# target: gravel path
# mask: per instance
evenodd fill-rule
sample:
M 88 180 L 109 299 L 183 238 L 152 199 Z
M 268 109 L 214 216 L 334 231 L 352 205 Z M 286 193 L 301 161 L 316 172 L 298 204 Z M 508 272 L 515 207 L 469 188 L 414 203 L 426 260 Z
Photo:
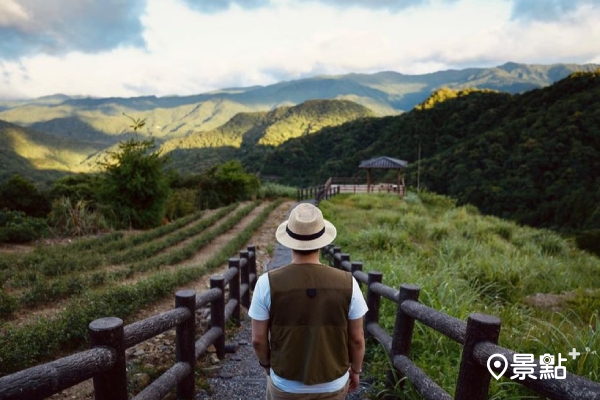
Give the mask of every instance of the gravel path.
M 251 320 L 246 314 L 241 323 L 241 328 L 230 342 L 238 345 L 235 354 L 229 354 L 221 361 L 219 370 L 208 380 L 209 390 L 198 390 L 196 400 L 257 400 L 265 398 L 266 386 L 266 376 L 264 370 L 259 366 L 251 344 Z M 277 244 L 274 251 L 273 257 L 265 267 L 268 271 L 288 264 L 291 260 L 291 250 L 284 246 Z M 367 399 L 367 385 L 361 384 L 359 390 L 346 396 L 346 400 L 358 400 Z M 293 204 L 290 210 L 297 204 Z

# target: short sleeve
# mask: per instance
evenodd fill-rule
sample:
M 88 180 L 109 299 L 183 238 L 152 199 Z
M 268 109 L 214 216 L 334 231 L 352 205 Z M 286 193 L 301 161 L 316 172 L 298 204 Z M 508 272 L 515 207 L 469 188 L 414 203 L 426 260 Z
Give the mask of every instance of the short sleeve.
M 348 316 L 349 320 L 353 320 L 358 319 L 364 316 L 368 310 L 368 308 L 363 296 L 362 292 L 359 287 L 358 283 L 354 277 L 352 277 L 353 286 L 352 293 L 352 297 Z
M 262 274 L 259 278 L 253 292 L 252 299 L 248 313 L 248 315 L 253 319 L 262 321 L 270 319 L 270 305 L 271 301 L 270 292 L 270 286 L 268 276 L 268 274 Z

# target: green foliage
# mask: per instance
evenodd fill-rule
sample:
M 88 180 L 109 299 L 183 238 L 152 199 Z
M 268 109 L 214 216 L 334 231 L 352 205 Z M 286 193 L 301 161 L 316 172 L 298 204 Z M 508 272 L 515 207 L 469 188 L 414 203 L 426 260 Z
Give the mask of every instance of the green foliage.
M 13 211 L 5 209 L 0 210 L 0 243 L 27 243 L 40 238 L 47 232 L 47 225 L 43 219 L 30 217 L 23 212 L 19 211 Z
M 598 255 L 600 255 L 600 229 L 596 229 L 594 230 L 590 230 L 584 231 L 577 235 L 576 240 L 578 247 L 582 249 Z
M 49 204 L 44 194 L 40 192 L 32 182 L 18 175 L 15 175 L 6 182 L 0 185 L 0 209 L 5 208 L 10 210 L 21 211 L 29 216 L 41 218 L 45 217 L 49 210 Z
M 282 197 L 293 198 L 297 198 L 297 188 L 276 183 L 272 182 L 261 183 L 258 193 L 258 197 L 262 199 L 272 199 Z
M 68 198 L 74 201 L 84 200 L 90 204 L 94 204 L 98 199 L 98 188 L 100 184 L 101 177 L 97 175 L 80 173 L 75 175 L 69 175 L 59 179 L 54 182 L 49 194 L 53 201 L 62 197 Z
M 260 185 L 260 181 L 256 175 L 247 173 L 242 166 L 239 161 L 230 161 L 223 164 L 213 166 L 203 173 L 185 178 L 182 182 L 176 183 L 180 186 L 194 189 L 197 194 L 196 201 L 197 207 L 202 209 L 219 207 L 225 205 L 238 201 L 251 199 L 256 197 Z
M 53 229 L 55 234 L 62 236 L 81 236 L 98 233 L 108 229 L 108 225 L 104 217 L 100 212 L 91 210 L 86 200 L 81 199 L 77 201 L 73 201 L 69 198 L 65 197 L 60 197 L 53 201 L 52 205 L 52 209 L 48 217 L 48 225 Z
M 18 305 L 16 299 L 10 296 L 2 289 L 0 289 L 0 318 L 6 318 L 11 316 L 13 312 L 18 309 Z
M 572 243 L 549 231 L 523 227 L 511 222 L 473 212 L 473 206 L 452 208 L 453 200 L 429 193 L 409 193 L 413 201 L 407 202 L 394 195 L 340 195 L 319 204 L 325 217 L 333 222 L 338 230 L 337 245 L 354 260 L 363 262 L 364 271 L 382 271 L 384 285 L 396 288 L 403 283 L 415 284 L 421 288 L 419 302 L 464 321 L 470 313 L 483 313 L 497 316 L 503 321 L 499 344 L 520 353 L 545 354 L 563 353 L 575 347 L 582 352 L 582 359 L 568 360 L 566 370 L 600 382 L 600 357 L 592 351 L 600 348 L 599 311 L 600 260 L 576 249 Z M 462 347 L 430 328 L 416 322 L 412 341 L 411 359 L 449 393 L 454 393 Z M 374 342 L 369 343 L 365 363 L 375 382 L 383 382 L 390 364 L 380 345 Z M 490 399 L 521 398 L 531 396 L 532 392 L 518 385 L 501 381 L 492 384 Z M 390 335 L 394 327 L 396 304 L 382 299 L 379 320 Z M 560 312 L 531 304 L 542 294 L 559 299 Z M 411 385 L 406 385 L 404 391 L 389 393 L 398 398 L 422 399 Z
M 168 197 L 166 207 L 166 217 L 170 220 L 177 219 L 193 213 L 197 210 L 196 199 L 196 192 L 192 189 L 182 188 L 184 189 L 179 189 L 171 190 Z
M 415 110 L 425 110 L 430 109 L 441 103 L 445 101 L 459 97 L 466 96 L 472 93 L 476 92 L 489 93 L 494 91 L 488 90 L 473 89 L 471 88 L 459 90 L 455 90 L 448 88 L 442 88 L 435 91 L 423 102 L 415 107 Z
M 169 193 L 169 185 L 163 168 L 167 160 L 158 153 L 151 151 L 156 147 L 153 139 L 140 141 L 132 139 L 125 142 L 119 143 L 119 151 L 109 153 L 109 161 L 101 163 L 105 171 L 102 184 L 101 197 L 103 204 L 108 206 L 107 215 L 116 226 L 138 228 L 150 228 L 160 225 L 165 214 L 166 204 Z

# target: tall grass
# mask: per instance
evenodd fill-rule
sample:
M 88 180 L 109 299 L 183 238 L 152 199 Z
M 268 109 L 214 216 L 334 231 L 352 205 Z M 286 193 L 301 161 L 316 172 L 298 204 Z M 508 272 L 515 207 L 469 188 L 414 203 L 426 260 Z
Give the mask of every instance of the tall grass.
M 297 188 L 276 183 L 272 182 L 267 182 L 262 184 L 258 190 L 257 197 L 262 199 L 285 198 L 296 198 L 297 194 Z
M 355 260 L 363 261 L 365 270 L 383 271 L 383 284 L 397 288 L 402 283 L 412 283 L 421 287 L 420 302 L 464 321 L 470 313 L 478 312 L 498 316 L 502 322 L 500 344 L 521 353 L 564 355 L 574 347 L 583 354 L 577 361 L 567 357 L 566 370 L 600 382 L 600 356 L 594 351 L 600 351 L 600 324 L 598 316 L 600 300 L 600 259 L 578 250 L 554 232 L 523 227 L 508 221 L 481 215 L 473 206 L 457 207 L 451 199 L 428 193 L 411 194 L 403 200 L 393 195 L 342 195 L 320 204 L 323 214 L 337 226 L 338 232 L 337 244 Z M 458 371 L 461 347 L 433 330 L 417 323 L 411 351 L 412 359 L 450 393 L 454 392 Z M 507 379 L 492 384 L 491 397 L 497 399 L 538 398 L 534 393 Z M 377 345 L 370 345 L 367 359 L 371 371 L 381 383 L 389 363 Z M 530 305 L 530 301 L 537 293 L 554 294 L 561 300 L 560 312 Z M 393 328 L 396 304 L 383 300 L 380 321 L 390 333 Z M 401 398 L 420 399 L 415 391 L 408 385 Z

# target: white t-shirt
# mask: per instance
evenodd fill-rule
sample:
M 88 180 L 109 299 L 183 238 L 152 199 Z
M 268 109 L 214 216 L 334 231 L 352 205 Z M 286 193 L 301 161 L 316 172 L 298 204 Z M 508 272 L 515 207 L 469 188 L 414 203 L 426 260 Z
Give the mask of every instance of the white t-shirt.
M 290 393 L 328 393 L 340 390 L 344 387 L 349 378 L 348 372 L 339 378 L 333 381 L 325 383 L 312 385 L 306 385 L 302 382 L 289 380 L 279 377 L 271 368 L 270 376 L 275 386 L 281 390 Z M 271 304 L 270 287 L 270 283 L 267 274 L 262 274 L 259 278 L 255 287 L 250 308 L 248 314 L 252 319 L 261 321 L 268 320 L 270 316 L 269 312 Z M 366 303 L 355 278 L 353 276 L 352 280 L 353 284 L 351 301 L 349 309 L 348 318 L 350 320 L 358 319 L 364 316 L 368 310 Z

